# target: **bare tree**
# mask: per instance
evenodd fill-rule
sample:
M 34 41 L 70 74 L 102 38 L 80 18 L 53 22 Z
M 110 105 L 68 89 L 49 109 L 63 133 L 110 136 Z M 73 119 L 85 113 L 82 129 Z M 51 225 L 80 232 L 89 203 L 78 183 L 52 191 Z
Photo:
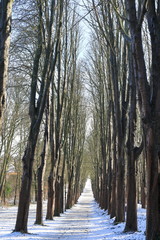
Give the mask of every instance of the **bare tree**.
M 130 69 L 129 74 L 129 78 L 130 92 L 131 90 L 130 97 L 129 124 L 128 128 L 129 128 L 128 132 L 127 149 L 127 216 L 125 230 L 123 231 L 137 231 L 137 198 L 136 177 L 136 161 L 143 149 L 143 140 L 140 146 L 135 146 L 136 125 L 136 118 L 137 120 L 136 113 L 136 103 L 137 105 L 136 96 L 136 92 L 135 77 L 133 69 L 133 60 L 131 56 L 130 47 L 129 49 L 129 67 Z
M 139 94 L 139 99 L 141 110 L 141 118 L 143 123 L 145 144 L 146 153 L 147 171 L 147 220 L 146 239 L 151 240 L 158 239 L 160 235 L 160 220 L 159 207 L 160 209 L 159 200 L 159 176 L 158 178 L 159 170 L 160 143 L 159 141 L 160 117 L 159 115 L 160 111 L 160 107 L 159 103 L 160 99 L 160 85 L 159 83 L 160 69 L 158 66 L 158 62 L 160 61 L 160 57 L 159 52 L 160 52 L 159 25 L 160 22 L 159 15 L 160 8 L 156 1 L 144 1 L 142 5 L 138 5 L 139 12 L 137 12 L 136 1 L 127 0 L 126 5 L 129 18 L 129 23 L 131 35 L 131 41 L 132 51 L 134 58 L 134 71 L 137 77 L 136 82 L 138 88 Z M 149 81 L 147 76 L 146 65 L 143 48 L 142 37 L 142 25 L 144 18 L 145 12 L 148 22 L 148 28 L 150 33 L 151 43 L 152 58 L 151 71 L 151 75 Z
M 37 48 L 35 52 L 33 67 L 31 87 L 30 104 L 29 109 L 29 113 L 31 122 L 29 134 L 27 144 L 23 158 L 23 172 L 21 189 L 19 203 L 17 218 L 15 229 L 15 231 L 27 232 L 27 225 L 29 208 L 30 200 L 30 194 L 32 178 L 32 172 L 34 157 L 35 150 L 41 122 L 45 106 L 49 88 L 51 80 L 53 79 L 57 57 L 61 28 L 62 19 L 63 1 L 58 2 L 57 4 L 54 0 L 50 2 L 50 10 L 48 4 L 43 5 L 41 0 L 37 2 L 38 16 Z M 44 49 L 45 49 L 42 73 L 41 78 L 39 90 L 39 97 L 36 96 L 38 84 L 40 60 L 42 56 L 43 43 L 47 44 Z M 53 37 L 52 33 L 52 29 L 55 19 L 55 11 L 57 8 L 56 17 L 56 36 Z M 46 25 L 46 31 L 44 28 L 44 19 L 43 14 L 49 12 L 47 11 L 51 11 L 49 15 L 45 15 Z M 43 7 L 46 7 L 46 11 L 43 11 Z
M 108 97 L 108 102 L 113 99 L 113 112 L 112 116 L 114 120 L 115 125 L 114 126 L 115 130 L 114 135 L 115 146 L 117 151 L 117 157 L 114 153 L 114 160 L 116 160 L 116 165 L 114 161 L 114 173 L 116 173 L 116 195 L 114 195 L 114 199 L 116 196 L 116 208 L 114 204 L 114 208 L 116 209 L 116 222 L 120 222 L 125 220 L 125 182 L 125 157 L 124 150 L 126 134 L 127 118 L 126 118 L 128 103 L 128 95 L 127 70 L 126 48 L 126 44 L 119 32 L 115 30 L 117 27 L 116 15 L 112 11 L 113 9 L 109 2 L 103 2 L 99 5 L 96 1 L 92 1 L 93 6 L 92 21 L 91 25 L 96 33 L 97 38 L 99 42 L 102 42 L 102 48 L 105 53 L 105 55 L 108 60 L 106 60 L 108 68 L 109 75 L 107 77 L 107 81 L 111 83 L 110 86 L 111 86 L 108 90 L 108 94 L 113 95 L 111 100 Z M 100 71 L 104 72 L 104 68 Z

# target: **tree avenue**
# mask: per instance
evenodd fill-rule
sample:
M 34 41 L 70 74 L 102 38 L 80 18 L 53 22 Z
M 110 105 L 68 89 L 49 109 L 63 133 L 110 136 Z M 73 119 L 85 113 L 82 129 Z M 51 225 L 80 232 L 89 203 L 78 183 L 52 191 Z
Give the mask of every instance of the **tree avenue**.
M 124 232 L 133 232 L 138 231 L 137 216 L 137 203 L 147 210 L 146 219 L 146 240 L 155 240 L 160 239 L 160 166 L 160 78 L 160 2 L 155 0 L 85 1 L 80 5 L 78 1 L 64 0 L 26 0 L 5 1 L 0 0 L 0 123 L 1 127 L 0 164 L 0 200 L 3 205 L 12 199 L 14 204 L 18 204 L 18 209 L 16 223 L 14 231 L 28 233 L 27 227 L 30 202 L 35 201 L 37 205 L 35 224 L 43 225 L 43 200 L 47 200 L 46 219 L 52 220 L 76 203 L 82 191 L 87 178 L 91 178 L 94 197 L 101 208 L 107 210 L 111 218 L 115 217 L 115 225 L 125 221 Z M 84 55 L 83 33 L 86 29 L 89 33 L 87 47 Z M 12 30 L 11 45 L 10 40 L 11 26 Z M 11 14 L 13 18 L 11 23 Z

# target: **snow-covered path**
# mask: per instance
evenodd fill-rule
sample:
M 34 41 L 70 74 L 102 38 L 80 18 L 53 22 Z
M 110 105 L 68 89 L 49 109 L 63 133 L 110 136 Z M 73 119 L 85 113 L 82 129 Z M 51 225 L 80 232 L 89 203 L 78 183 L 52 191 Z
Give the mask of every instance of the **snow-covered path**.
M 31 205 L 29 220 L 28 229 L 31 234 L 11 233 L 11 229 L 13 229 L 15 224 L 16 212 L 16 208 L 14 207 L 6 209 L 0 209 L 0 238 L 4 240 L 55 240 L 88 240 L 104 240 L 102 239 L 111 240 L 125 239 L 130 240 L 144 240 L 145 238 L 144 234 L 145 214 L 145 210 L 139 210 L 138 221 L 139 219 L 139 232 L 132 234 L 124 234 L 123 231 L 125 223 L 123 223 L 116 225 L 113 224 L 113 219 L 110 219 L 108 215 L 102 210 L 100 210 L 98 206 L 94 200 L 91 188 L 91 183 L 88 179 L 83 193 L 79 199 L 78 203 L 71 209 L 67 211 L 59 217 L 54 218 L 54 221 L 45 221 L 45 226 L 40 226 L 34 225 L 35 217 L 35 205 Z

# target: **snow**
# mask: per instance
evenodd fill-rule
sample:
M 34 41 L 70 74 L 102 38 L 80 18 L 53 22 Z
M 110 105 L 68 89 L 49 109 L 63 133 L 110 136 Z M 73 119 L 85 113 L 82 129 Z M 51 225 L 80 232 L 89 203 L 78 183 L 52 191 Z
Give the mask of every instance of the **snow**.
M 114 219 L 110 219 L 110 216 L 104 211 L 99 208 L 93 197 L 90 179 L 88 179 L 85 187 L 84 191 L 79 199 L 78 203 L 73 206 L 72 209 L 68 210 L 63 214 L 59 217 L 55 217 L 53 221 L 45 220 L 44 221 L 45 226 L 34 225 L 36 204 L 31 204 L 28 224 L 28 228 L 29 234 L 22 234 L 17 232 L 11 233 L 14 228 L 16 219 L 17 207 L 0 208 L 0 237 L 4 240 L 67 240 L 79 240 L 79 239 L 83 240 L 87 239 L 94 240 L 119 240 L 123 239 L 130 240 L 145 240 L 144 230 L 145 232 L 146 211 L 139 206 L 138 209 L 138 225 L 139 231 L 134 233 L 123 233 L 125 223 L 121 223 L 117 225 L 114 225 Z M 45 203 L 44 211 L 46 211 L 46 205 Z

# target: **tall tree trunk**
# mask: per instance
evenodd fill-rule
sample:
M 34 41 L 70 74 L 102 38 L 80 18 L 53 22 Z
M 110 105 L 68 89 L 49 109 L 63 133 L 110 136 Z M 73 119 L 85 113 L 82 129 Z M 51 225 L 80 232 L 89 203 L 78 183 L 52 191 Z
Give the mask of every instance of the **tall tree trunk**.
M 152 88 L 150 88 L 152 92 L 151 101 L 151 106 L 150 111 L 151 119 L 149 119 L 149 128 L 146 124 L 147 130 L 146 140 L 147 144 L 147 184 L 148 182 L 147 190 L 148 194 L 147 195 L 147 223 L 146 236 L 147 240 L 153 239 L 154 240 L 160 238 L 160 203 L 159 205 L 160 199 L 159 181 L 160 167 L 160 69 L 159 65 L 160 61 L 160 7 L 158 2 L 157 11 L 156 10 L 156 1 L 148 0 L 148 10 L 147 14 L 148 26 L 150 33 L 151 38 L 152 54 L 152 61 L 151 78 Z
M 48 199 L 47 210 L 46 219 L 48 219 L 52 220 L 53 218 L 55 207 L 56 191 L 56 187 L 59 187 L 59 180 L 57 179 L 58 175 L 57 176 L 58 170 L 58 166 L 60 159 L 61 152 L 62 130 L 62 123 L 63 105 L 65 86 L 65 80 L 62 77 L 62 65 L 62 44 L 61 42 L 62 40 L 59 35 L 59 40 L 57 62 L 57 84 L 55 88 L 55 83 L 52 84 L 51 100 L 51 104 L 50 129 L 50 138 L 51 160 L 51 167 L 50 174 L 48 180 Z M 63 0 L 61 0 L 61 15 L 63 11 Z M 62 78 L 64 81 L 62 84 Z
M 135 130 L 136 112 L 136 90 L 135 79 L 134 77 L 132 60 L 133 59 L 129 58 L 130 64 L 130 72 L 129 77 L 131 93 L 129 118 L 129 129 L 127 147 L 127 158 L 128 162 L 127 167 L 127 216 L 125 230 L 123 231 L 137 231 L 137 210 L 136 191 L 136 186 L 135 165 L 135 161 L 136 159 L 134 145 L 134 139 L 135 133 L 134 135 Z
M 53 180 L 54 182 L 53 169 L 54 171 L 54 166 L 55 158 L 54 160 L 55 154 L 55 146 L 54 131 L 55 131 L 54 127 L 55 111 L 54 100 L 55 96 L 54 95 L 54 91 L 53 82 L 51 88 L 52 89 L 51 94 L 51 99 L 50 116 L 50 128 L 49 126 L 50 132 L 50 141 L 51 159 L 51 167 L 48 179 L 48 197 L 47 208 L 46 219 L 51 220 L 53 220 L 54 210 L 54 193 L 55 195 L 54 185 Z
M 141 200 L 142 208 L 146 208 L 146 168 L 145 159 L 146 161 L 145 151 L 143 151 L 143 159 L 140 161 L 142 161 L 141 172 Z
M 113 158 L 113 163 L 112 180 L 112 184 L 111 182 L 112 186 L 111 199 L 111 212 L 110 217 L 112 218 L 116 216 L 116 207 L 117 209 L 116 202 L 116 191 L 117 187 L 116 186 L 117 183 L 116 182 L 117 166 L 117 156 L 116 151 L 117 153 L 116 137 L 115 119 L 113 105 L 112 106 L 112 115 L 113 127 L 112 131 L 113 130 L 112 140 L 113 144 L 112 156 Z
M 77 203 L 78 200 L 80 195 L 80 178 L 81 164 L 79 159 L 78 162 L 76 169 L 75 183 L 74 188 L 74 203 Z
M 71 170 L 70 168 L 71 173 L 68 174 L 68 183 L 67 198 L 66 209 L 70 209 L 73 205 L 73 198 L 74 200 L 73 191 L 74 176 L 74 167 L 73 165 Z
M 32 170 L 35 150 L 38 133 L 34 135 L 31 129 L 30 134 L 28 140 L 27 146 L 22 160 L 23 162 L 23 174 L 22 178 L 21 189 L 19 198 L 19 202 L 17 218 L 15 229 L 15 231 L 26 232 L 27 232 L 27 225 L 29 208 L 30 200 L 30 194 L 32 179 Z
M 63 155 L 63 161 L 62 174 L 60 183 L 61 197 L 61 213 L 65 212 L 64 211 L 65 205 L 65 201 L 64 203 L 65 199 L 63 198 L 65 198 L 64 193 L 65 195 L 65 188 L 64 179 L 65 175 L 64 177 L 65 171 L 65 164 L 66 166 L 65 162 L 65 158 Z
M 107 199 L 108 205 L 108 214 L 112 213 L 111 212 L 111 201 L 112 185 L 112 165 L 111 148 L 112 144 L 111 146 L 111 125 L 109 122 L 108 131 L 108 159 L 109 157 L 108 164 L 108 188 L 107 195 L 108 201 Z M 110 103 L 109 114 L 111 117 L 111 105 Z
M 54 216 L 60 216 L 61 210 L 62 199 L 63 193 L 62 195 L 63 191 L 62 178 L 64 171 L 63 172 L 64 163 L 64 159 L 61 158 L 61 154 L 59 152 L 59 158 L 57 170 L 57 174 L 56 174 L 57 176 L 55 186 L 55 201 Z M 61 153 L 61 148 L 60 151 Z
M 61 202 L 61 191 L 60 187 L 61 185 L 60 186 L 61 180 L 61 176 L 57 176 L 55 187 L 55 205 L 54 212 L 54 216 L 60 216 Z
M 30 107 L 29 111 L 31 122 L 29 136 L 27 142 L 27 144 L 24 155 L 22 159 L 23 165 L 23 171 L 21 187 L 19 199 L 19 203 L 17 217 L 15 229 L 15 231 L 26 232 L 27 232 L 27 226 L 29 209 L 30 201 L 30 195 L 32 179 L 32 173 L 33 163 L 36 145 L 37 140 L 41 121 L 42 117 L 40 118 L 38 124 L 36 124 L 37 113 L 35 104 L 35 100 L 38 71 L 39 62 L 41 57 L 42 49 L 42 38 L 41 25 L 39 22 L 38 45 L 36 51 L 34 60 L 34 64 L 32 78 L 32 84 L 30 102 Z
M 59 153 L 57 156 L 53 155 L 51 155 L 51 164 L 52 164 L 49 177 L 48 178 L 48 197 L 47 210 L 46 219 L 50 220 L 54 220 L 53 219 L 55 208 L 56 191 L 56 183 L 58 184 L 57 181 L 57 176 L 58 178 L 57 174 L 58 164 Z M 58 185 L 57 185 L 58 188 L 60 186 Z
M 13 204 L 16 205 L 17 196 L 17 192 L 19 184 L 19 179 L 18 172 L 16 176 L 16 181 L 14 193 L 14 199 Z
M 42 225 L 43 225 L 43 188 L 44 174 L 46 162 L 46 159 L 48 151 L 48 122 L 49 100 L 46 102 L 48 102 L 46 108 L 46 120 L 45 124 L 44 139 L 43 147 L 41 155 L 41 162 L 39 168 L 38 166 L 37 181 L 37 202 L 36 215 L 36 219 L 35 224 Z
M 10 40 L 11 26 L 11 22 L 12 8 L 13 0 L 2 0 L 0 3 L 0 130 L 1 132 L 2 124 L 3 112 L 5 107 L 6 97 L 6 85 L 8 78 L 8 70 L 9 54 Z
M 124 124 L 123 124 L 125 117 L 121 111 L 121 104 L 119 100 L 120 98 L 119 84 L 117 59 L 115 54 L 111 49 L 111 55 L 110 59 L 112 78 L 113 89 L 114 99 L 114 110 L 116 127 L 117 135 L 117 163 L 116 184 L 116 217 L 115 222 L 121 222 L 125 220 L 125 184 L 124 180 L 125 172 L 124 148 L 124 133 L 123 128 Z M 112 29 L 110 29 L 110 37 L 112 42 L 114 43 L 114 35 L 113 37 Z M 110 14 L 109 21 L 110 19 L 110 24 L 113 29 L 112 23 L 111 16 Z M 122 110 L 124 106 L 122 104 Z M 122 97 L 122 102 L 123 100 L 123 95 Z
M 49 89 L 50 83 L 53 79 L 53 75 L 54 73 L 57 60 L 57 56 L 59 47 L 60 36 L 62 23 L 63 0 L 61 0 L 59 7 L 59 12 L 57 16 L 57 22 L 58 20 L 57 29 L 57 39 L 54 46 L 55 47 L 54 52 L 54 57 L 52 54 L 53 42 L 51 41 L 53 36 L 52 37 L 52 32 L 54 9 L 55 1 L 53 0 L 51 2 L 51 17 L 49 26 L 47 47 L 45 50 L 45 56 L 42 76 L 39 95 L 38 99 L 36 102 L 37 92 L 37 87 L 39 76 L 39 67 L 42 51 L 42 41 L 43 31 L 42 27 L 43 23 L 42 10 L 42 3 L 38 1 L 37 6 L 39 11 L 38 34 L 38 45 L 36 51 L 34 60 L 32 77 L 30 101 L 29 112 L 31 123 L 29 135 L 24 155 L 22 160 L 23 162 L 23 171 L 22 182 L 19 201 L 18 211 L 16 224 L 15 231 L 23 232 L 27 232 L 27 225 L 29 209 L 30 199 L 30 194 L 32 179 L 32 175 L 33 163 L 36 145 L 40 127 L 45 107 Z M 47 64 L 49 60 L 50 64 Z
M 53 168 L 51 168 L 50 173 L 48 179 L 48 197 L 47 208 L 46 219 L 51 220 L 53 220 L 54 211 L 53 207 L 54 203 L 53 197 L 54 197 L 53 180 Z
M 160 25 L 159 17 L 159 13 L 160 9 L 158 4 L 156 11 L 156 1 L 149 0 L 144 2 L 142 9 L 142 14 L 140 15 L 141 19 L 137 19 L 136 6 L 135 1 L 127 0 L 127 9 L 128 11 L 130 28 L 132 40 L 132 48 L 135 64 L 135 68 L 137 68 L 138 74 L 137 84 L 141 99 L 141 116 L 144 128 L 144 135 L 146 151 L 146 158 L 147 180 L 147 219 L 146 240 L 157 240 L 160 236 L 160 222 L 159 205 L 158 174 L 158 170 L 160 151 L 160 137 L 159 139 L 160 131 L 160 80 L 159 82 L 160 70 L 159 66 L 160 58 L 160 37 L 159 23 Z M 151 85 L 149 86 L 147 78 L 147 74 L 145 65 L 141 33 L 141 25 L 143 21 L 143 17 L 147 8 L 147 15 L 148 23 L 151 39 L 152 62 L 151 77 Z

